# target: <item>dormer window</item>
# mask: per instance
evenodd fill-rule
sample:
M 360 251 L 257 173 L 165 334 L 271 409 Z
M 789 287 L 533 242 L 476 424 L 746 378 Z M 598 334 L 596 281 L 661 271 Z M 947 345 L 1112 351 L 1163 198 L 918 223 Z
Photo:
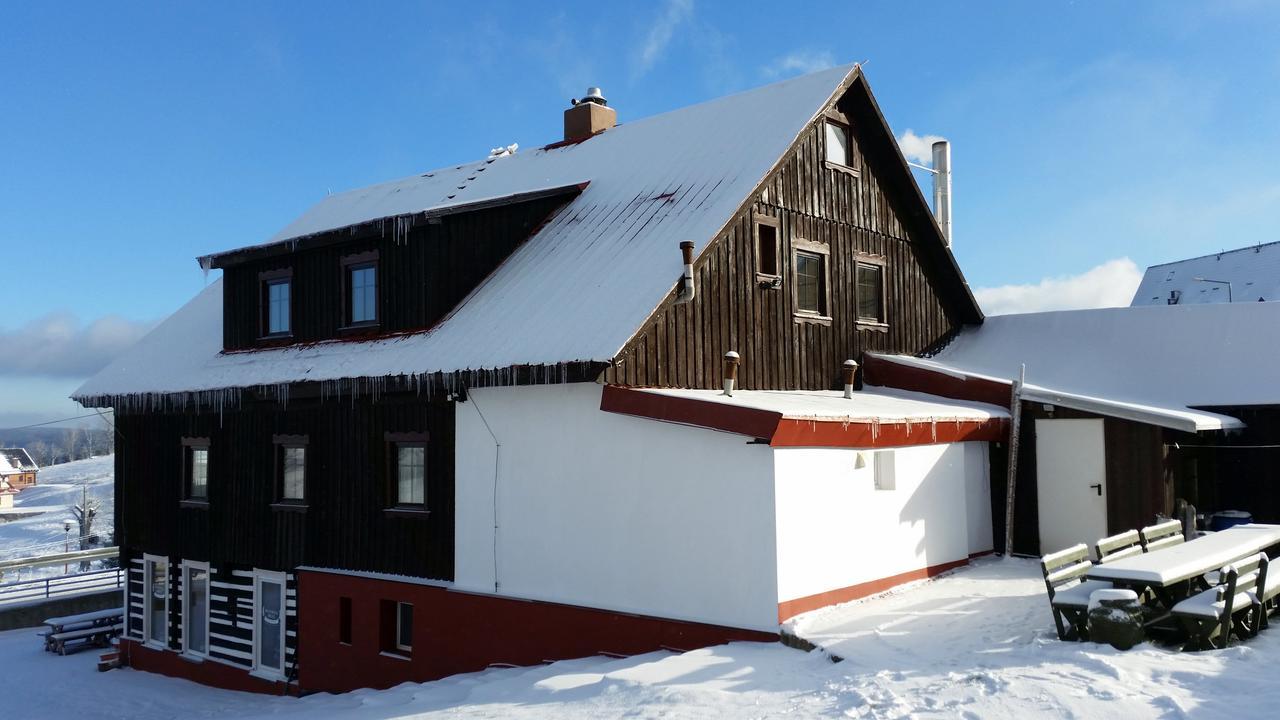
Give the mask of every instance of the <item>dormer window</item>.
M 281 337 L 290 335 L 292 331 L 292 274 L 291 270 L 278 270 L 260 274 L 261 283 L 262 333 L 263 337 Z
M 378 323 L 378 274 L 377 251 L 348 256 L 342 259 L 343 275 L 344 321 L 345 327 L 352 327 L 374 325 Z

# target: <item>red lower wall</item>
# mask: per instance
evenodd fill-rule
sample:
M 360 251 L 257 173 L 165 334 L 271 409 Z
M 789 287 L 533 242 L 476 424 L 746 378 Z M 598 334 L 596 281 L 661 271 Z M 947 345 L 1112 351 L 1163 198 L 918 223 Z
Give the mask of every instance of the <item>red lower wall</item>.
M 274 694 L 296 693 L 296 688 L 287 688 L 285 683 L 269 681 L 250 674 L 247 670 L 212 660 L 196 661 L 185 657 L 174 651 L 159 650 L 148 647 L 137 641 L 121 638 L 120 649 L 123 664 L 138 670 L 189 680 L 211 686 L 230 690 Z
M 902 584 L 932 577 L 947 571 L 967 565 L 973 555 L 965 558 L 859 584 L 782 602 L 778 605 L 778 618 L 780 623 L 800 614 L 828 606 L 864 598 L 881 593 Z
M 299 684 L 303 689 L 342 692 L 360 688 L 386 688 L 408 681 L 427 681 L 458 673 L 481 670 L 493 664 L 534 665 L 547 661 L 603 654 L 632 655 L 666 648 L 685 650 L 736 641 L 777 641 L 777 634 L 643 616 L 566 605 L 472 594 L 439 587 L 317 571 L 298 571 L 298 632 Z M 382 602 L 407 602 L 413 604 L 413 651 L 408 659 L 383 653 Z M 341 597 L 351 598 L 351 644 L 339 642 Z

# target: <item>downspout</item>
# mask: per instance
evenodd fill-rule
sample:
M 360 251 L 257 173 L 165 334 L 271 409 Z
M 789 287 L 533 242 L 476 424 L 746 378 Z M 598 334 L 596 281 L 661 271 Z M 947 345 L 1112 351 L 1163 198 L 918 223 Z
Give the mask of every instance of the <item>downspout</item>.
M 693 273 L 693 254 L 694 242 L 685 240 L 680 243 L 683 260 L 684 269 L 674 304 L 685 304 L 693 300 L 695 296 L 695 289 Z
M 473 393 L 468 390 L 466 397 L 472 404 L 495 445 L 495 451 L 493 485 L 493 508 L 492 512 L 493 528 L 493 566 L 494 592 L 498 594 L 500 586 L 498 570 L 498 533 L 499 529 L 498 512 L 498 498 L 501 443 L 496 436 L 480 408 Z

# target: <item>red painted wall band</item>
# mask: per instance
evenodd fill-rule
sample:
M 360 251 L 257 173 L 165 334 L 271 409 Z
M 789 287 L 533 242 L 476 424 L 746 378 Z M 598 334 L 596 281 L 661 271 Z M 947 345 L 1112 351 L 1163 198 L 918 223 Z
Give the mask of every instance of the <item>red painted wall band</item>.
M 889 387 L 925 393 L 948 398 L 986 403 L 1009 408 L 1011 397 L 1010 383 L 969 377 L 964 378 L 941 372 L 901 364 L 868 354 L 863 369 L 865 382 L 874 386 Z
M 536 665 L 545 661 L 609 654 L 631 655 L 665 649 L 686 650 L 737 641 L 777 641 L 777 634 L 551 603 L 457 592 L 440 587 L 314 571 L 298 572 L 299 646 L 299 684 L 306 690 L 341 692 L 365 687 L 384 688 L 408 681 L 420 682 L 483 669 L 493 664 Z M 407 602 L 413 605 L 413 651 L 406 658 L 385 652 L 380 625 L 383 603 Z M 339 642 L 341 597 L 351 598 L 351 644 Z
M 881 593 L 902 584 L 935 576 L 939 574 L 968 564 L 968 557 L 961 559 L 847 587 L 816 594 L 779 603 L 778 608 L 778 618 L 780 623 L 800 614 L 824 607 L 867 597 Z
M 759 438 L 768 439 L 772 437 L 782 417 L 781 413 L 733 406 L 688 398 L 681 398 L 606 384 L 603 390 L 600 410 L 663 421 L 692 425 Z

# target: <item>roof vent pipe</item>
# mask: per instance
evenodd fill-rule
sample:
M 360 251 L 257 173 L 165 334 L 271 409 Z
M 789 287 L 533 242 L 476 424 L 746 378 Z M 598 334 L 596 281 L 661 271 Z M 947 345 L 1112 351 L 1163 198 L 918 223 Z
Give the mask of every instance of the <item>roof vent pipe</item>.
M 858 367 L 858 363 L 851 358 L 843 362 L 842 370 L 844 389 L 844 397 L 851 400 L 853 396 L 855 378 Z
M 684 270 L 676 296 L 675 304 L 684 304 L 693 300 L 695 296 L 695 289 L 693 273 L 693 253 L 694 243 L 690 241 L 681 241 L 680 246 L 684 266 Z
M 933 200 L 934 211 L 935 217 L 948 247 L 952 246 L 952 199 L 951 154 L 949 142 L 945 140 L 940 140 L 932 144 Z
M 724 390 L 723 395 L 732 397 L 733 393 L 740 361 L 740 355 L 735 351 L 730 351 L 724 354 Z

